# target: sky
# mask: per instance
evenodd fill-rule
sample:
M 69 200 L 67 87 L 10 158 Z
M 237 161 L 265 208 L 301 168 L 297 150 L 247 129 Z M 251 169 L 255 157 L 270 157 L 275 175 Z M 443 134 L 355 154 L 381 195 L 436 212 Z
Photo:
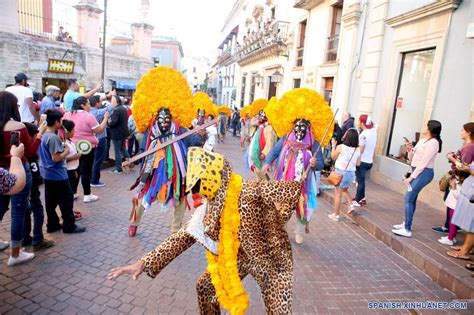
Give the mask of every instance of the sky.
M 223 39 L 221 35 L 221 30 L 224 24 L 225 20 L 233 5 L 236 0 L 149 0 L 150 4 L 150 13 L 147 20 L 155 27 L 153 34 L 158 35 L 173 36 L 182 43 L 183 48 L 186 59 L 192 56 L 199 57 L 207 57 L 212 62 L 216 55 L 217 51 L 217 47 Z M 141 4 L 141 0 L 108 0 L 108 15 L 110 18 L 110 27 L 112 32 L 120 32 L 118 30 L 129 29 L 129 24 L 137 21 Z M 97 0 L 98 5 L 103 6 L 103 0 Z

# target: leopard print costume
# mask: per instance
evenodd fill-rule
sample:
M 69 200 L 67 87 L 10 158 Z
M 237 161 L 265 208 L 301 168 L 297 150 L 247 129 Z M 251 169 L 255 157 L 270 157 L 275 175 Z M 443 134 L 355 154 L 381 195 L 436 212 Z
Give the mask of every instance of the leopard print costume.
M 284 226 L 291 216 L 300 196 L 301 182 L 284 182 L 274 181 L 262 182 L 244 180 L 239 198 L 239 209 L 241 224 L 239 232 L 240 248 L 238 254 L 238 268 L 242 279 L 250 274 L 257 282 L 260 287 L 265 305 L 268 314 L 292 314 L 293 263 L 291 246 Z M 140 259 L 145 264 L 144 271 L 152 278 L 156 277 L 160 271 L 178 256 L 194 244 L 196 241 L 187 231 L 185 227 L 170 236 L 158 247 Z M 209 208 L 204 220 L 206 228 L 205 232 L 212 239 L 217 240 L 220 228 L 219 221 L 220 215 L 224 207 L 226 192 L 232 170 L 230 165 L 226 160 L 222 173 L 222 183 L 216 194 L 215 198 L 209 203 Z M 215 290 L 212 284 L 210 274 L 206 271 L 199 278 L 196 284 L 200 314 L 220 314 L 220 309 Z

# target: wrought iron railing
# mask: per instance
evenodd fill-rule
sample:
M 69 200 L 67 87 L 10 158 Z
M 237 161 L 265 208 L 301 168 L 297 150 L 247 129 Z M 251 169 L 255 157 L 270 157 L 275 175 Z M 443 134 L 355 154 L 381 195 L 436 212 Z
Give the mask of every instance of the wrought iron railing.
M 327 50 L 326 62 L 332 62 L 337 60 L 337 54 L 339 38 L 339 34 L 335 35 L 328 37 Z
M 290 22 L 276 21 L 275 23 L 268 27 L 257 33 L 249 34 L 246 38 L 244 42 L 236 49 L 236 53 L 239 59 L 251 53 L 260 49 L 276 44 L 284 44 L 287 39 L 288 39 Z
M 59 41 L 69 42 L 73 42 L 77 41 L 77 36 L 78 28 L 76 23 L 70 21 L 77 21 L 77 15 L 76 11 L 72 6 L 71 1 L 65 0 L 37 1 L 39 0 L 18 0 L 18 10 L 19 32 L 25 34 L 33 35 Z

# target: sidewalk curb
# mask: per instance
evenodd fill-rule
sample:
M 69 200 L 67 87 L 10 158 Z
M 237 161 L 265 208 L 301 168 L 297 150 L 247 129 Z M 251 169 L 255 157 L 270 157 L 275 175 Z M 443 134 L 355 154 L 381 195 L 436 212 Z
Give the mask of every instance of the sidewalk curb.
M 395 237 L 392 233 L 385 231 L 379 227 L 373 222 L 362 214 L 352 215 L 348 215 L 341 211 L 341 213 L 379 240 L 388 246 L 398 254 L 402 256 L 442 287 L 452 291 L 458 298 L 465 299 L 474 299 L 474 280 L 467 271 L 463 274 L 458 274 L 447 268 L 430 258 L 430 256 L 414 247 L 402 237 Z M 323 191 L 320 196 L 326 201 L 332 204 L 334 201 L 334 197 L 332 193 Z

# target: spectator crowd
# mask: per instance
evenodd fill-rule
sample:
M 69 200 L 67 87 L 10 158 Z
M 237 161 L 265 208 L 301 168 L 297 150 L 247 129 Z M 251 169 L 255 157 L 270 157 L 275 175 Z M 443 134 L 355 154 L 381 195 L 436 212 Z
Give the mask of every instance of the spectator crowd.
M 54 242 L 45 238 L 43 234 L 43 226 L 46 220 L 46 232 L 51 233 L 61 231 L 66 234 L 81 233 L 86 231 L 86 227 L 76 222 L 82 218 L 82 214 L 75 204 L 75 200 L 79 199 L 78 188 L 80 182 L 83 190 L 83 203 L 96 202 L 100 198 L 93 194 L 91 188 L 98 188 L 106 186 L 100 179 L 102 165 L 108 157 L 108 152 L 112 143 L 115 150 L 115 169 L 110 173 L 119 174 L 123 172 L 122 161 L 138 153 L 134 122 L 128 99 L 121 97 L 113 90 L 100 95 L 101 84 L 81 95 L 77 80 L 69 80 L 67 92 L 61 100 L 60 88 L 51 84 L 45 88 L 46 96 L 42 97 L 29 88 L 27 75 L 19 72 L 15 77 L 15 84 L 7 86 L 0 94 L 0 221 L 10 209 L 10 242 L 0 240 L 0 250 L 11 249 L 7 265 L 12 266 L 31 260 L 35 257 L 35 252 L 47 249 L 54 246 Z M 41 197 L 40 185 L 44 186 L 44 206 Z M 33 253 L 21 248 L 26 246 L 32 246 Z M 61 213 L 61 220 L 57 212 L 58 207 Z

